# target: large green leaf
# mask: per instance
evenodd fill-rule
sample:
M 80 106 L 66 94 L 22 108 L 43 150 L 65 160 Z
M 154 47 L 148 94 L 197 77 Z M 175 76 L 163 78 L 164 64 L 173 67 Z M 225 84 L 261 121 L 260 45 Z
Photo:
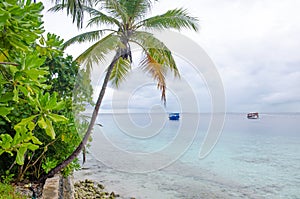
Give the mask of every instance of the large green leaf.
M 44 118 L 45 117 L 40 117 L 37 123 L 38 123 L 39 127 L 43 129 L 46 129 L 47 128 L 47 124 Z
M 31 138 L 33 143 L 35 144 L 42 145 L 43 144 L 37 137 L 33 136 Z
M 4 13 L 0 13 L 0 27 L 6 24 L 8 19 L 9 19 L 10 15 L 9 13 L 5 12 Z M 3 12 L 2 9 L 1 12 Z
M 38 145 L 30 143 L 26 143 L 21 146 L 23 146 L 27 148 L 32 151 L 34 151 L 38 149 L 40 147 Z
M 35 128 L 36 124 L 34 122 L 30 121 L 27 126 L 29 127 L 27 128 L 31 131 L 33 131 Z
M 0 146 L 4 149 L 6 150 L 10 148 L 11 146 L 11 142 L 13 141 L 12 137 L 8 134 L 1 134 L 0 137 L 1 138 L 0 142 Z
M 56 134 L 55 133 L 52 123 L 50 120 L 46 119 L 46 123 L 47 125 L 45 129 L 46 133 L 51 139 L 55 139 Z
M 31 116 L 27 118 L 20 120 L 22 121 L 15 126 L 23 126 L 27 125 L 31 122 L 33 122 L 31 121 L 37 117 L 37 115 L 32 115 L 34 116 Z
M 57 106 L 57 93 L 53 93 L 50 97 L 50 95 L 46 98 L 48 98 L 48 100 L 45 105 L 44 108 L 47 109 L 51 110 L 53 108 Z
M 56 105 L 52 107 L 52 110 L 61 110 L 64 106 L 65 108 L 65 102 L 63 101 L 59 101 L 61 102 L 56 103 Z
M 24 157 L 27 150 L 27 147 L 20 147 L 17 151 L 16 162 L 17 164 L 22 165 L 24 164 Z
M 29 70 L 24 71 L 27 75 L 29 77 L 33 80 L 37 80 L 36 81 L 41 77 L 42 77 L 47 74 L 49 73 L 45 70 L 39 69 L 31 69 Z
M 13 97 L 13 101 L 18 102 L 19 100 L 19 92 L 17 88 L 18 87 L 14 87 L 13 92 L 14 96 Z
M 48 91 L 47 93 L 43 95 L 41 92 L 39 95 L 39 99 L 38 99 L 40 103 L 42 109 L 43 106 L 43 108 L 47 106 L 47 104 L 50 100 L 50 94 Z
M 17 145 L 21 143 L 23 141 L 20 134 L 22 133 L 19 131 L 22 131 L 18 129 L 17 131 L 16 129 L 16 133 L 13 139 L 12 144 L 13 145 Z M 26 132 L 26 129 L 25 130 Z
M 13 107 L 1 107 L 0 105 L 0 116 L 4 117 L 5 116 L 9 114 L 13 109 Z
M 47 115 L 47 116 L 53 120 L 55 122 L 65 122 L 69 120 L 64 116 L 51 113 Z

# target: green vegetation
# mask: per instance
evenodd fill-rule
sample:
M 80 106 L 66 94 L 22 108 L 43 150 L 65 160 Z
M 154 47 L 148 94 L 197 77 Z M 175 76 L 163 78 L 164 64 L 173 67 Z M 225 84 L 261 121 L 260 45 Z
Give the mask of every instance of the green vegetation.
M 21 195 L 20 193 L 17 193 L 15 189 L 12 185 L 0 183 L 0 199 L 26 199 L 26 197 Z
M 0 83 L 0 173 L 3 182 L 29 180 L 37 180 L 48 172 L 72 153 L 81 141 L 80 132 L 87 128 L 86 122 L 76 119 L 76 110 L 83 110 L 86 103 L 91 102 L 92 90 L 89 80 L 77 82 L 77 74 L 88 77 L 83 70 L 79 70 L 79 65 L 70 56 L 64 57 L 62 49 L 63 40 L 53 34 L 41 35 L 44 31 L 42 26 L 41 13 L 43 7 L 42 3 L 31 3 L 31 1 L 1 0 L 0 7 Z M 76 159 L 64 169 L 63 173 L 67 175 L 74 169 L 80 167 Z M 82 89 L 76 89 L 77 101 L 72 101 L 74 87 Z

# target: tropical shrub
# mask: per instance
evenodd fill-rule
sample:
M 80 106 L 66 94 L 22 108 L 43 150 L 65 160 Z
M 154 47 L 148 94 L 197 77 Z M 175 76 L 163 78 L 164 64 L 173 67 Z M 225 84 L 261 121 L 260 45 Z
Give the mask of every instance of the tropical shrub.
M 18 181 L 26 179 L 35 180 L 50 170 L 67 157 L 77 146 L 81 140 L 77 127 L 85 128 L 87 124 L 75 125 L 82 120 L 76 119 L 76 111 L 72 111 L 75 106 L 79 110 L 83 110 L 86 103 L 91 102 L 92 91 L 89 81 L 76 81 L 77 74 L 88 77 L 83 70 L 80 70 L 79 66 L 70 56 L 64 57 L 61 47 L 63 42 L 57 35 L 47 34 L 44 38 L 41 34 L 45 31 L 42 26 L 41 12 L 43 8 L 42 3 L 32 3 L 28 1 L 8 0 L 4 1 L 0 0 L 0 113 L 0 174 L 3 179 L 11 178 Z M 64 170 L 66 174 L 79 166 L 77 159 Z M 74 103 L 73 96 L 74 87 L 84 87 L 84 89 L 76 89 L 77 95 L 81 96 Z

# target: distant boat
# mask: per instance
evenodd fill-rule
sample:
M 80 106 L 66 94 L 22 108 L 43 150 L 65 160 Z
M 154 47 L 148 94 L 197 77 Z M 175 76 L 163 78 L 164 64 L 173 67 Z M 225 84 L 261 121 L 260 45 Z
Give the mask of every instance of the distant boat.
M 259 117 L 259 116 L 258 112 L 250 112 L 252 113 L 248 113 L 247 116 L 248 119 L 258 119 Z
M 180 116 L 179 113 L 170 113 L 169 116 L 169 120 L 179 120 Z

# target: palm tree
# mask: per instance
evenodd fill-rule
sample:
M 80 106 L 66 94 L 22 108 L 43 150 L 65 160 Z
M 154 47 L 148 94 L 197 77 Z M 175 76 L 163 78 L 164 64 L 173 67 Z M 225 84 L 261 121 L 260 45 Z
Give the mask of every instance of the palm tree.
M 85 6 L 82 7 L 84 11 L 91 15 L 88 26 L 104 24 L 115 28 L 101 29 L 84 33 L 74 37 L 65 43 L 65 47 L 77 42 L 80 43 L 88 41 L 97 41 L 76 59 L 79 63 L 86 64 L 87 67 L 91 67 L 93 63 L 98 63 L 105 58 L 108 53 L 115 51 L 115 55 L 107 68 L 106 73 L 100 93 L 94 109 L 88 129 L 79 146 L 66 160 L 61 163 L 40 179 L 41 180 L 51 177 L 62 169 L 74 159 L 82 150 L 90 137 L 108 82 L 111 81 L 114 85 L 118 86 L 130 70 L 132 61 L 131 44 L 133 43 L 141 47 L 144 56 L 139 65 L 157 81 L 157 87 L 161 92 L 161 98 L 164 103 L 166 102 L 166 87 L 165 76 L 168 70 L 172 71 L 175 76 L 180 76 L 175 62 L 170 50 L 159 40 L 152 34 L 145 30 L 158 30 L 173 29 L 180 30 L 184 28 L 188 28 L 197 31 L 197 19 L 188 15 L 185 9 L 178 9 L 170 10 L 163 14 L 149 18 L 145 18 L 146 13 L 151 9 L 151 2 L 148 0 L 98 0 L 96 5 L 100 6 L 99 10 L 93 7 Z M 65 8 L 65 5 L 60 4 L 52 8 L 54 12 Z

